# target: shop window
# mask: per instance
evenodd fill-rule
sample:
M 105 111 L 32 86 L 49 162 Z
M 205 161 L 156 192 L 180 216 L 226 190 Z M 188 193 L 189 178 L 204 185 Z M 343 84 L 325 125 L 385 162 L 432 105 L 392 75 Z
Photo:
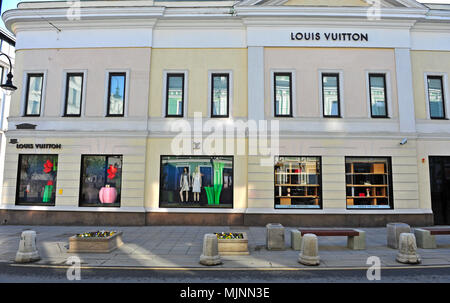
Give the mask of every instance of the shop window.
M 167 74 L 166 79 L 167 77 L 166 90 L 166 117 L 183 117 L 184 111 L 184 73 L 177 73 L 175 74 Z
M 287 157 L 281 156 L 276 159 L 274 181 L 275 179 L 275 208 L 307 208 L 316 209 L 321 208 L 321 157 Z
M 55 200 L 58 160 L 58 155 L 48 155 L 22 154 L 19 157 L 18 178 L 17 182 L 16 203 L 18 205 L 32 205 L 55 206 Z
M 44 74 L 29 74 L 27 75 L 26 98 L 26 103 L 25 116 L 39 116 L 40 114 L 41 104 L 42 98 L 43 80 Z
M 122 155 L 82 155 L 81 166 L 80 206 L 89 206 L 120 207 L 122 175 Z
M 389 209 L 393 207 L 392 178 L 391 161 L 389 157 L 346 157 L 346 184 L 347 208 L 351 209 L 358 208 L 384 208 Z
M 212 84 L 211 93 L 211 117 L 217 117 L 221 118 L 228 117 L 229 105 L 229 74 L 211 74 L 211 86 Z
M 160 187 L 160 207 L 182 207 L 203 208 L 207 207 L 216 208 L 233 208 L 233 156 L 161 156 Z
M 107 110 L 107 116 L 124 116 L 125 94 L 126 77 L 126 73 L 109 73 L 108 93 Z
M 340 108 L 340 102 L 339 79 L 339 74 L 331 73 L 322 73 L 322 85 L 323 117 L 341 117 Z
M 386 118 L 388 115 L 387 110 L 387 106 L 386 81 L 385 74 L 369 74 L 369 86 L 371 113 L 371 118 Z
M 274 73 L 274 95 L 275 117 L 292 117 L 292 73 Z
M 427 76 L 428 94 L 430 118 L 435 119 L 445 119 L 445 108 L 444 104 L 443 83 L 442 76 Z
M 77 117 L 81 116 L 82 93 L 83 87 L 83 73 L 67 73 L 66 77 L 65 106 L 64 116 L 68 116 L 68 117 L 72 116 Z

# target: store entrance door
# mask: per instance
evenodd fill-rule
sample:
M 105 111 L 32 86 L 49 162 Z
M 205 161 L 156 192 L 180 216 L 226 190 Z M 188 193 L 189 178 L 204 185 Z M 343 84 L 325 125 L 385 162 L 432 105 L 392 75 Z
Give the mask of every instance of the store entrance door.
M 429 157 L 430 177 L 431 196 L 433 215 L 434 213 L 434 225 L 450 225 L 450 156 L 445 157 L 431 156 Z

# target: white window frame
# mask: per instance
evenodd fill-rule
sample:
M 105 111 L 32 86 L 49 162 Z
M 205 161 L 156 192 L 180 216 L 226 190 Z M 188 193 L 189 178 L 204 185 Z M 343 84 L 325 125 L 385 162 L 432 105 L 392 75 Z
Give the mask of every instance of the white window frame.
M 448 85 L 448 74 L 445 72 L 425 72 L 424 75 L 425 98 L 426 102 L 426 114 L 427 120 L 434 120 L 432 121 L 441 120 L 446 120 L 450 119 L 449 110 L 450 110 L 449 91 L 447 83 Z M 428 90 L 428 79 L 427 81 L 428 76 L 441 76 L 442 78 L 443 91 L 444 101 L 444 105 L 443 103 L 445 115 L 443 119 L 439 119 L 431 118 L 430 107 L 429 95 Z
M 105 72 L 105 84 L 104 103 L 103 116 L 109 118 L 121 118 L 128 117 L 129 100 L 130 76 L 130 69 L 106 69 Z M 109 93 L 108 89 L 109 85 L 109 74 L 111 73 L 125 73 L 125 86 L 124 107 L 124 116 L 120 117 L 108 116 L 108 99 Z
M 365 71 L 366 79 L 366 90 L 367 108 L 368 112 L 367 113 L 367 117 L 371 119 L 389 119 L 393 117 L 393 108 L 392 104 L 393 104 L 392 96 L 391 75 L 390 70 L 367 70 Z M 386 94 L 386 100 L 387 117 L 372 117 L 371 112 L 370 86 L 370 82 L 369 75 L 372 74 L 384 74 L 385 76 L 386 88 L 385 86 Z
M 341 69 L 319 69 L 318 72 L 318 79 L 319 83 L 318 88 L 319 88 L 320 116 L 323 119 L 341 119 L 345 117 L 345 109 L 344 86 L 344 71 Z M 339 76 L 339 105 L 340 113 L 339 117 L 324 117 L 324 113 L 323 90 L 322 85 L 323 87 L 322 78 L 322 74 L 328 74 L 326 73 L 331 73 L 338 74 Z
M 63 70 L 62 84 L 61 97 L 61 103 L 60 116 L 64 118 L 81 118 L 85 117 L 86 106 L 87 84 L 88 78 L 87 80 L 88 72 L 86 69 L 69 69 L 67 70 Z M 66 93 L 67 95 L 66 89 L 67 75 L 71 73 L 82 73 L 83 75 L 83 81 L 81 106 L 80 117 L 75 117 L 65 116 L 65 105 Z
M 27 87 L 28 75 L 31 74 L 43 74 L 42 90 L 41 95 L 40 113 L 39 117 L 44 117 L 45 115 L 45 107 L 47 80 L 47 70 L 25 70 L 23 73 L 23 87 L 21 95 L 21 103 L 20 116 L 25 117 L 27 117 L 26 114 L 27 91 Z M 33 118 L 37 118 L 35 117 L 30 117 Z
M 188 115 L 188 78 L 189 74 L 188 70 L 179 70 L 173 69 L 175 70 L 163 70 L 163 83 L 162 102 L 163 106 L 162 107 L 162 118 L 187 119 Z M 167 75 L 170 74 L 176 74 L 176 73 L 180 74 L 184 74 L 183 101 L 183 116 L 181 117 L 166 117 L 166 106 L 167 84 Z
M 297 117 L 297 102 L 296 97 L 297 93 L 296 88 L 296 69 L 276 68 L 270 70 L 270 97 L 271 117 L 274 119 L 285 119 L 289 120 Z M 275 92 L 274 94 L 275 89 L 275 85 L 274 81 L 275 73 L 291 73 L 291 98 L 292 98 L 291 102 L 292 106 L 291 110 L 292 114 L 292 117 L 285 117 L 275 116 Z
M 234 92 L 233 79 L 233 71 L 231 70 L 208 70 L 208 99 L 207 97 L 208 103 L 207 108 L 208 112 L 207 116 L 210 118 L 219 119 L 229 119 L 233 117 L 232 113 L 233 105 L 233 96 Z M 220 117 L 213 117 L 211 113 L 212 101 L 212 75 L 215 74 L 228 74 L 228 82 L 229 80 L 228 87 L 229 91 L 228 92 L 228 118 Z

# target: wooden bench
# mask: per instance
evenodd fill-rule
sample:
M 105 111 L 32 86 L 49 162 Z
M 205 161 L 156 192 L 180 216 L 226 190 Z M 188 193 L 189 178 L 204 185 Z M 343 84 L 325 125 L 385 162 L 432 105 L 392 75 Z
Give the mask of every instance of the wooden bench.
M 298 228 L 300 229 L 291 230 L 291 247 L 295 250 L 301 250 L 301 242 L 303 234 L 314 234 L 319 237 L 320 236 L 347 236 L 347 247 L 354 250 L 361 250 L 365 249 L 365 232 L 361 230 L 355 229 L 340 229 L 336 228 L 332 229 L 316 229 Z
M 450 235 L 450 228 L 446 227 L 426 227 L 424 228 L 416 228 L 415 227 L 414 232 L 416 239 L 417 247 L 422 248 L 427 248 L 432 249 L 437 248 L 435 237 L 437 235 Z

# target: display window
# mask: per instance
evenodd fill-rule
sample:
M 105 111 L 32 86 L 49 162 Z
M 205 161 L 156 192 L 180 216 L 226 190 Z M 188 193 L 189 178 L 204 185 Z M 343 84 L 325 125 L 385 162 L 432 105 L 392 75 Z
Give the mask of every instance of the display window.
M 120 207 L 122 175 L 122 167 L 123 155 L 82 155 L 81 164 L 80 200 L 79 202 L 80 206 Z
M 233 156 L 161 156 L 160 175 L 160 207 L 200 207 L 233 208 Z
M 274 187 L 275 195 L 275 208 L 300 208 L 319 209 L 322 207 L 321 170 L 321 158 L 310 156 L 280 156 L 275 159 L 274 177 L 275 183 Z
M 390 157 L 346 157 L 346 194 L 347 208 L 351 209 L 358 208 L 373 208 L 388 209 L 393 208 L 392 177 L 391 161 Z
M 16 205 L 33 205 L 54 206 L 55 202 L 57 174 L 58 160 L 58 155 L 48 155 L 22 154 L 19 157 L 18 178 L 16 196 Z

